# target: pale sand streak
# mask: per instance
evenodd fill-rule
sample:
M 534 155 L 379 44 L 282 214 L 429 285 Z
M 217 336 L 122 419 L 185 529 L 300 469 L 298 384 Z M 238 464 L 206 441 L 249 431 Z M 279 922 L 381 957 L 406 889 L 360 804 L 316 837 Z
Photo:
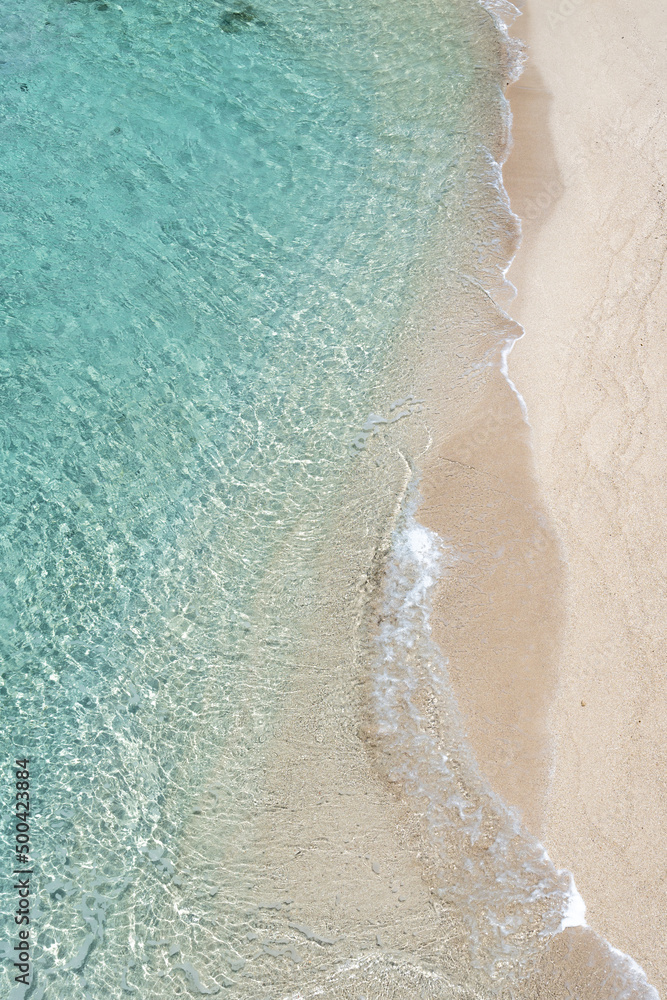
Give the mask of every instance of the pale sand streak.
M 529 45 L 535 72 L 526 74 L 510 94 L 515 120 L 515 151 L 504 172 L 514 210 L 524 218 L 524 243 L 509 274 L 520 294 L 511 311 L 527 330 L 510 357 L 510 374 L 527 401 L 541 492 L 561 539 L 567 563 L 566 612 L 563 648 L 558 661 L 558 688 L 550 719 L 557 749 L 544 812 L 543 840 L 556 864 L 572 869 L 588 908 L 589 924 L 639 962 L 663 996 L 667 994 L 667 373 L 664 168 L 667 161 L 664 100 L 667 89 L 667 14 L 656 0 L 589 0 L 561 5 L 569 14 L 559 18 L 557 2 L 530 5 Z M 553 162 L 545 128 L 547 112 L 555 154 Z M 525 16 L 516 26 L 525 37 Z

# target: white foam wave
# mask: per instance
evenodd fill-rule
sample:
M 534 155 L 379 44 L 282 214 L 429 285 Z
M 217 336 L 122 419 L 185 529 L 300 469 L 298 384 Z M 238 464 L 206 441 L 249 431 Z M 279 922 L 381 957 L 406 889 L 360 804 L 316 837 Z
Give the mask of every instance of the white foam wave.
M 526 60 L 525 48 L 521 41 L 509 35 L 509 29 L 521 12 L 510 0 L 480 0 L 480 5 L 490 13 L 498 29 L 504 37 L 507 62 L 507 70 L 509 82 L 514 82 L 521 76 Z
M 414 485 L 404 513 L 393 535 L 391 556 L 386 569 L 374 695 L 378 727 L 390 755 L 389 778 L 402 783 L 405 792 L 425 817 L 433 849 L 444 861 L 438 894 L 442 900 L 454 901 L 468 922 L 473 958 L 494 976 L 509 965 L 519 970 L 525 966 L 531 941 L 538 942 L 572 928 L 587 928 L 585 903 L 570 871 L 555 868 L 544 847 L 523 828 L 517 811 L 508 808 L 486 784 L 467 745 L 447 670 L 448 662 L 431 638 L 431 593 L 441 574 L 453 570 L 458 558 L 454 549 L 416 520 L 417 497 Z M 637 962 L 605 942 L 618 988 L 610 1000 L 623 1000 L 631 996 L 660 1000 Z
M 569 875 L 570 885 L 570 889 L 562 919 L 558 928 L 559 933 L 569 927 L 587 927 L 586 916 L 586 905 L 581 895 L 577 889 L 573 875 L 568 872 L 565 873 Z

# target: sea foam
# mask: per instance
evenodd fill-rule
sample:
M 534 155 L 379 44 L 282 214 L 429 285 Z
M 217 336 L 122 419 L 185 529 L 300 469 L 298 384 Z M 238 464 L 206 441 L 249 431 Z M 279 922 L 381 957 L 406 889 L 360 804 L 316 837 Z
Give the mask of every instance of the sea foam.
M 510 965 L 518 979 L 527 973 L 550 939 L 570 928 L 587 928 L 585 904 L 571 872 L 556 868 L 544 847 L 523 827 L 520 815 L 494 793 L 479 770 L 464 732 L 464 726 L 448 676 L 448 659 L 433 641 L 430 619 L 433 590 L 442 574 L 456 572 L 457 551 L 416 519 L 418 498 L 413 484 L 393 536 L 384 583 L 373 695 L 378 729 L 389 760 L 388 779 L 402 786 L 407 797 L 424 816 L 425 832 L 432 856 L 441 863 L 438 894 L 443 903 L 457 906 L 466 918 L 473 961 L 486 969 L 494 980 Z M 614 1000 L 634 995 L 653 1000 L 658 997 L 641 968 L 630 958 L 604 942 L 615 986 Z

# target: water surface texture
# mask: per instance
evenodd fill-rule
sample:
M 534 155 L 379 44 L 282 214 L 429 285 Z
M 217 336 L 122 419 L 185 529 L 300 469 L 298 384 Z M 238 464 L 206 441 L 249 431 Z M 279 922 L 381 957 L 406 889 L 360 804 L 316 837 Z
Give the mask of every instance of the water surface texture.
M 271 719 L 287 677 L 299 667 L 280 622 L 289 618 L 293 592 L 289 579 L 263 599 L 268 567 L 297 560 L 300 538 L 322 532 L 373 428 L 376 393 L 413 303 L 434 264 L 477 255 L 485 221 L 467 205 L 477 205 L 502 100 L 499 32 L 474 0 L 381 4 L 328 0 L 234 2 L 7 0 L 0 13 L 2 150 L 0 165 L 2 559 L 0 563 L 1 735 L 4 773 L 16 756 L 29 757 L 34 807 L 33 1000 L 153 995 L 166 968 L 179 970 L 170 994 L 197 995 L 229 986 L 243 965 L 217 967 L 209 953 L 206 976 L 178 944 L 157 937 L 160 926 L 192 923 L 175 863 L 194 792 L 224 754 L 231 729 L 256 732 Z M 14 890 L 5 887 L 2 932 L 6 957 L 13 944 Z M 257 642 L 258 604 L 271 620 Z M 409 421 L 417 402 L 409 399 L 395 414 Z M 7 818 L 2 828 L 7 852 L 14 832 Z M 13 985 L 11 962 L 6 961 L 4 989 Z

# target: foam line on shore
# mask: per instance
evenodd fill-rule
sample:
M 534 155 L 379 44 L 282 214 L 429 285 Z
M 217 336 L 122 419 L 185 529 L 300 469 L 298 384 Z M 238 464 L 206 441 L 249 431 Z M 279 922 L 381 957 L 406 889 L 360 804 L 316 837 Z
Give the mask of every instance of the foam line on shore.
M 382 627 L 379 634 L 375 700 L 380 732 L 391 749 L 393 762 L 389 781 L 402 783 L 407 795 L 427 802 L 428 827 L 436 853 L 446 841 L 451 868 L 453 843 L 460 837 L 462 885 L 456 886 L 447 878 L 438 892 L 443 897 L 457 896 L 461 906 L 470 905 L 471 948 L 489 969 L 513 956 L 521 965 L 527 957 L 518 953 L 513 937 L 532 924 L 545 923 L 538 937 L 551 939 L 569 929 L 587 929 L 586 905 L 569 870 L 556 867 L 544 846 L 523 827 L 517 811 L 508 807 L 487 784 L 465 739 L 456 699 L 448 678 L 448 659 L 431 638 L 431 595 L 440 577 L 457 564 L 457 549 L 417 520 L 417 485 L 414 480 L 407 492 L 404 511 L 394 531 L 386 577 Z M 658 994 L 639 964 L 591 930 L 606 952 L 620 983 L 619 990 L 610 1000 L 625 1000 L 636 989 L 645 1000 L 659 1000 Z M 447 720 L 435 741 L 432 728 L 439 712 Z M 494 842 L 484 845 L 490 821 L 496 830 Z M 433 707 L 424 709 L 427 690 L 434 692 Z M 523 915 L 517 924 L 516 904 Z M 484 855 L 475 853 L 480 845 Z

